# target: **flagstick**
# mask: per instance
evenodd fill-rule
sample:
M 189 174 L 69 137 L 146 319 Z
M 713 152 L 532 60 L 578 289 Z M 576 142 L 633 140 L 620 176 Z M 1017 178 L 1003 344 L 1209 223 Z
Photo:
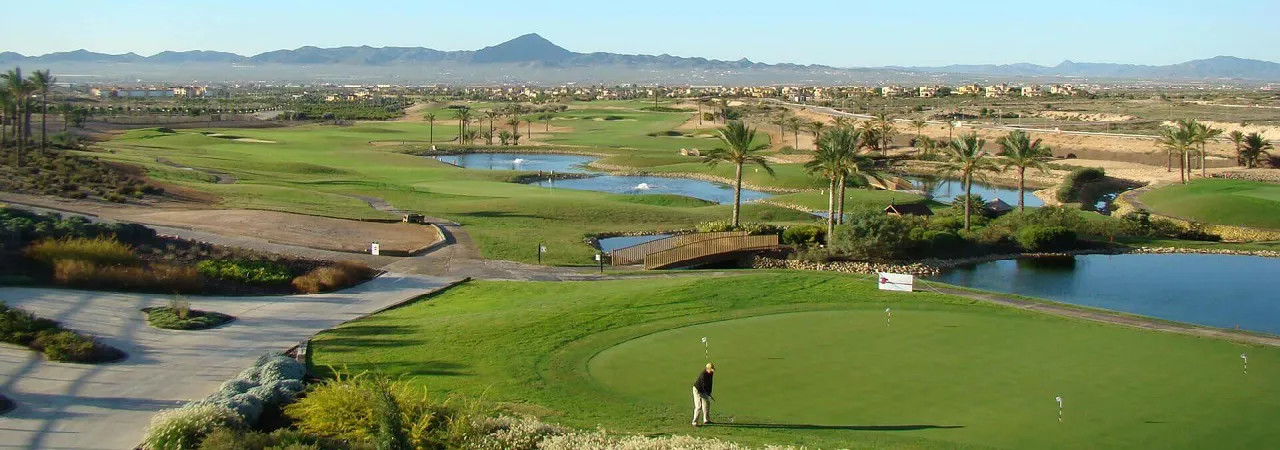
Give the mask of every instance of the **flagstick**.
M 891 312 L 890 308 L 886 308 L 886 327 L 891 326 Z
M 702 337 L 702 342 L 704 345 L 704 359 L 709 360 L 709 345 L 708 340 L 706 337 Z
M 1058 420 L 1061 424 L 1063 421 L 1063 400 L 1061 396 L 1058 396 L 1054 399 L 1057 401 L 1059 408 Z
M 1243 372 L 1247 375 L 1247 360 L 1248 362 L 1247 354 L 1242 353 L 1241 355 L 1240 355 L 1243 361 L 1243 368 L 1244 368 Z

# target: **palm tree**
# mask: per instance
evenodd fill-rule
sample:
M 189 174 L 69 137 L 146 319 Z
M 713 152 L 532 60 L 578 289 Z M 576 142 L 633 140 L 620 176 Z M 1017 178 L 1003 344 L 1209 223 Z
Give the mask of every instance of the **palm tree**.
M 782 109 L 779 113 L 777 117 L 771 122 L 775 125 L 779 126 L 781 140 L 784 142 L 787 129 L 788 119 L 787 121 L 788 114 L 790 110 L 786 109 Z
M 892 143 L 893 136 L 897 134 L 894 124 L 894 120 L 886 113 L 875 114 L 874 126 L 878 129 L 876 137 L 880 140 L 879 146 L 885 154 Z
M 923 119 L 913 119 L 910 123 L 912 127 L 916 130 L 916 140 L 919 141 L 922 136 L 922 132 L 923 128 L 927 126 L 927 121 Z
M 861 165 L 857 153 L 862 137 L 862 131 L 850 127 L 836 128 L 824 135 L 818 142 L 815 158 L 804 165 L 807 171 L 812 174 L 820 173 L 829 179 L 828 226 L 828 233 L 833 232 L 836 224 L 843 222 L 845 195 L 848 177 L 861 172 Z
M 851 119 L 844 116 L 834 117 L 834 126 L 838 128 L 851 126 Z
M 772 176 L 774 171 L 765 158 L 754 153 L 763 149 L 767 145 L 753 143 L 756 130 L 747 126 L 742 122 L 736 121 L 727 122 L 726 126 L 717 130 L 717 137 L 724 146 L 711 150 L 706 157 L 706 163 L 713 168 L 722 162 L 733 164 L 736 170 L 735 175 L 734 197 L 732 213 L 732 226 L 736 228 L 739 224 L 742 181 L 742 168 L 744 164 L 753 164 L 759 166 Z
M 459 141 L 463 142 L 462 135 L 465 133 L 467 124 L 472 120 L 473 116 L 470 107 L 464 106 L 455 110 L 455 116 L 459 121 Z
M 1233 142 L 1237 158 L 1237 165 L 1244 165 L 1241 153 L 1243 141 L 1245 137 L 1244 133 L 1238 130 L 1234 130 L 1227 134 L 1228 139 Z
M 965 190 L 964 226 L 967 231 L 970 227 L 971 203 L 968 199 L 972 198 L 971 192 L 972 182 L 975 176 L 982 178 L 982 172 L 999 171 L 998 167 L 991 161 L 991 155 L 985 149 L 985 140 L 978 137 L 976 133 L 971 133 L 952 140 L 945 150 L 948 159 L 941 168 L 940 173 L 944 176 L 952 176 L 959 174 Z
M 541 115 L 540 114 L 539 119 L 544 122 L 544 132 L 549 132 L 549 125 L 555 116 L 555 113 L 545 113 Z
M 816 150 L 817 143 L 821 138 L 822 132 L 826 125 L 825 122 L 818 121 L 814 121 L 807 124 L 806 123 L 806 127 L 810 133 L 814 136 L 815 148 Z
M 794 133 L 795 137 L 795 146 L 798 150 L 799 147 L 798 142 L 798 133 L 801 128 L 802 124 L 802 119 L 793 116 L 786 119 L 786 128 Z
M 953 132 L 956 126 L 954 121 L 950 120 L 946 120 L 945 124 L 948 129 L 948 141 L 954 140 L 952 139 Z
M 830 143 L 830 137 L 840 132 L 839 128 L 828 135 L 828 139 L 824 139 L 818 142 L 818 147 L 812 159 L 804 165 L 806 171 L 811 174 L 820 174 L 829 180 L 828 192 L 828 204 L 827 231 L 829 237 L 833 231 L 835 225 L 837 192 L 836 184 L 844 164 L 843 160 L 844 156 L 837 147 Z
M 1202 177 L 1207 177 L 1205 165 L 1206 148 L 1206 144 L 1211 140 L 1222 134 L 1223 130 L 1213 128 L 1205 124 L 1192 120 L 1191 122 L 1194 132 L 1194 143 L 1198 146 L 1199 160 L 1199 166 Z M 1190 168 L 1188 165 L 1188 176 L 1190 176 Z
M 478 136 L 486 141 L 486 145 L 492 146 L 493 144 L 494 133 L 490 130 L 482 130 Z
M 702 121 L 703 114 L 702 109 L 703 105 L 707 102 L 706 98 L 699 96 L 696 101 L 698 108 L 698 112 L 697 114 L 699 126 L 701 126 L 703 122 Z
M 493 109 L 489 109 L 484 112 L 484 116 L 489 119 L 489 130 L 490 134 L 493 134 L 495 129 L 494 120 L 502 114 L 500 112 Z
M 1047 165 L 1040 159 L 1051 155 L 1051 149 L 1046 145 L 1042 145 L 1042 139 L 1031 140 L 1027 134 L 1021 130 L 1016 130 L 1000 138 L 998 142 L 1002 149 L 1001 155 L 1004 159 L 1003 170 L 1017 167 L 1019 196 L 1018 203 L 1019 212 L 1025 210 L 1024 204 L 1025 188 L 1025 171 L 1028 167 L 1037 169 L 1043 172 L 1047 172 Z
M 433 145 L 434 141 L 434 123 L 436 119 L 436 114 L 433 112 L 424 115 L 424 119 L 429 122 L 429 145 Z
M 525 118 L 526 128 L 527 133 L 530 137 L 531 140 L 532 138 L 532 133 L 531 129 L 532 123 L 536 122 L 535 121 L 535 118 L 530 116 Z
M 512 127 L 512 135 L 518 134 L 519 129 L 518 128 L 521 122 L 521 120 L 518 116 L 513 114 L 508 119 L 505 124 Z
M 881 129 L 871 120 L 860 123 L 863 138 L 861 143 L 861 147 L 866 148 L 870 151 L 875 152 L 880 151 L 882 141 L 880 138 Z
M 499 131 L 497 136 L 502 146 L 506 146 L 512 138 L 512 133 L 505 129 L 499 130 Z
M 72 116 L 74 112 L 74 107 L 69 103 L 65 103 L 60 104 L 58 108 L 58 113 L 62 116 L 64 125 L 62 132 L 67 132 L 69 125 L 72 120 Z
M 1272 143 L 1255 132 L 1244 137 L 1242 144 L 1241 153 L 1247 168 L 1255 168 L 1261 155 L 1271 155 L 1266 151 L 1273 149 Z
M 47 136 L 47 122 L 48 104 L 47 99 L 48 93 L 53 84 L 56 83 L 56 78 L 52 76 L 50 71 L 46 69 L 47 70 L 34 72 L 30 79 L 32 85 L 35 91 L 40 92 L 42 105 L 41 112 L 41 150 L 45 151 L 48 145 Z
M 1179 171 L 1182 184 L 1186 183 L 1184 156 L 1190 149 L 1193 145 L 1193 141 L 1192 130 L 1188 127 L 1186 122 L 1180 121 L 1178 127 L 1164 126 L 1161 127 L 1156 141 L 1156 145 L 1166 150 L 1167 156 L 1167 171 L 1171 171 L 1171 163 L 1174 153 L 1179 156 L 1180 167 Z
M 7 143 L 8 128 L 5 122 L 6 120 L 11 118 L 10 109 L 14 106 L 14 102 L 12 100 L 12 93 L 6 89 L 0 89 L 0 148 L 4 148 Z
M 23 109 L 29 105 L 30 83 L 22 77 L 21 68 L 15 68 L 1 75 L 5 82 L 5 88 L 10 92 L 13 108 L 14 134 L 17 140 L 16 166 L 22 167 L 22 154 L 25 149 L 25 142 L 28 137 L 23 131 L 22 120 L 25 114 L 30 112 Z

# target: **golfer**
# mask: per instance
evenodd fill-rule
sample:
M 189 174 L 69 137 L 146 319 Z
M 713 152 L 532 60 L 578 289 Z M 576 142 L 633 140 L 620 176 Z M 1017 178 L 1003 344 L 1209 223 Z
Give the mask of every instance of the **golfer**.
M 713 399 L 712 394 L 713 384 L 713 380 L 715 369 L 713 364 L 708 363 L 705 368 L 698 376 L 693 386 L 692 395 L 693 393 L 694 409 L 692 426 L 699 427 L 698 420 L 699 413 L 701 413 L 702 419 L 704 425 L 713 423 L 709 420 L 709 413 L 710 403 Z

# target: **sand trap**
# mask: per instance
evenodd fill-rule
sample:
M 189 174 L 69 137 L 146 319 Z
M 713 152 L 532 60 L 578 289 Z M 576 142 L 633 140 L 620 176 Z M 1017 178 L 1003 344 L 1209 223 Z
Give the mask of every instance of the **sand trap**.
M 269 211 L 245 210 L 188 210 L 145 213 L 133 215 L 129 219 L 142 223 L 183 227 L 222 235 L 241 236 L 266 240 L 282 244 L 346 251 L 366 251 L 370 243 L 375 241 L 388 251 L 411 251 L 428 246 L 441 238 L 434 227 L 402 223 L 375 223 L 309 216 Z
M 238 142 L 261 143 L 266 143 L 273 144 L 277 142 L 275 141 L 258 139 L 250 138 L 238 138 L 233 140 Z
M 634 119 L 616 119 L 608 120 L 604 118 L 600 118 L 599 117 L 591 119 L 595 121 L 608 122 L 634 122 L 638 120 Z
M 233 135 L 218 133 L 203 134 L 208 137 L 224 139 L 238 142 L 257 143 L 277 143 L 274 141 L 240 137 Z

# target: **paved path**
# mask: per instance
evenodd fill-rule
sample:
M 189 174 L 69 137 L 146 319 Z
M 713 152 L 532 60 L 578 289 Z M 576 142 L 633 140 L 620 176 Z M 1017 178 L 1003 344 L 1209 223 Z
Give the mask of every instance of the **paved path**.
M 236 315 L 237 321 L 217 329 L 200 331 L 171 331 L 148 327 L 139 309 L 167 304 L 168 296 L 0 287 L 0 300 L 62 323 L 67 327 L 93 335 L 130 355 L 125 361 L 110 364 L 88 365 L 49 362 L 28 349 L 0 343 L 0 390 L 18 403 L 17 409 L 0 417 L 0 449 L 55 448 L 98 449 L 130 449 L 139 443 L 152 414 L 207 395 L 248 366 L 261 354 L 286 349 L 322 330 L 445 286 L 447 279 L 390 273 L 363 285 L 337 293 L 299 296 L 191 298 L 192 307 Z

